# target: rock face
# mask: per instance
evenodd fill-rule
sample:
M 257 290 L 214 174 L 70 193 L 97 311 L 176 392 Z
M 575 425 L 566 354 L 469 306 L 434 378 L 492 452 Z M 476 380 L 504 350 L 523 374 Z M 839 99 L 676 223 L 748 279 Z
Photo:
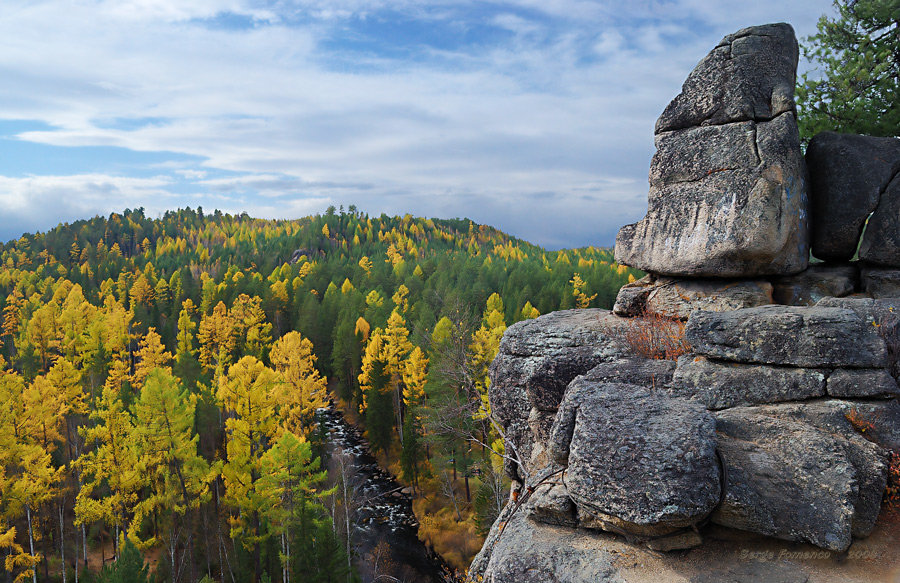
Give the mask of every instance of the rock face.
M 804 540 L 825 548 L 841 551 L 850 545 L 850 536 L 867 537 L 877 521 L 887 476 L 887 451 L 862 437 L 842 414 L 839 420 L 827 413 L 848 404 L 837 401 L 818 402 L 810 409 L 795 403 L 731 409 L 717 414 L 719 450 L 726 465 L 726 498 L 713 516 L 713 521 L 725 525 L 768 534 L 788 540 Z M 754 528 L 738 525 L 742 522 L 753 524 Z
M 592 545 L 590 538 L 576 530 L 535 524 L 521 513 L 512 513 L 508 510 L 497 519 L 503 526 L 494 525 L 481 552 L 474 560 L 469 571 L 468 580 L 489 583 L 625 583 L 613 564 L 616 556 Z
M 719 432 L 718 448 L 726 468 L 725 499 L 713 516 L 713 521 L 722 525 L 791 540 L 807 541 L 829 550 L 842 551 L 850 546 L 854 504 L 858 495 L 855 472 L 842 447 L 836 440 L 806 424 L 780 420 L 751 412 L 732 410 L 716 415 Z
M 655 314 L 686 321 L 693 310 L 724 311 L 771 304 L 773 300 L 773 287 L 771 283 L 761 280 L 680 279 L 648 275 L 641 279 L 622 287 L 619 292 L 613 310 L 617 315 L 633 317 L 648 314 Z
M 576 504 L 580 524 L 640 536 L 665 534 L 698 523 L 711 512 L 719 500 L 719 469 L 715 454 L 715 421 L 703 406 L 636 385 L 590 381 L 581 377 L 570 384 L 556 417 L 548 446 L 552 459 L 568 467 L 564 480 L 569 495 Z
M 818 259 L 844 261 L 852 258 L 857 249 L 866 219 L 872 213 L 863 243 L 866 248 L 865 255 L 860 248 L 860 258 L 888 265 L 900 266 L 897 240 L 900 235 L 896 205 L 900 204 L 900 188 L 895 179 L 900 169 L 900 140 L 829 132 L 823 132 L 813 137 L 807 149 L 806 158 L 810 176 L 810 196 L 812 227 L 812 252 Z
M 886 345 L 878 330 L 851 310 L 817 306 L 809 308 L 782 306 L 764 306 L 764 307 L 720 313 L 706 312 L 695 312 L 685 326 L 685 336 L 697 353 L 714 358 L 749 364 L 755 363 L 801 367 L 884 367 L 887 359 Z
M 490 366 L 491 388 L 489 396 L 492 413 L 506 434 L 506 451 L 516 454 L 525 465 L 531 466 L 533 456 L 540 454 L 542 450 L 534 451 L 536 437 L 529 423 L 532 409 L 552 414 L 557 408 L 570 381 L 598 364 L 627 356 L 630 350 L 619 340 L 621 321 L 607 311 L 595 309 L 561 311 L 517 323 L 507 329 L 501 342 L 498 355 Z M 522 468 L 506 463 L 506 472 L 514 479 L 523 480 Z
M 800 151 L 792 96 L 799 50 L 792 28 L 784 23 L 744 29 L 727 37 L 691 72 L 679 96 L 672 101 L 656 123 L 656 153 L 651 166 L 648 214 L 641 222 L 621 228 L 616 241 L 616 261 L 654 273 L 674 276 L 739 277 L 797 273 L 806 268 L 808 259 L 806 172 Z
M 819 264 L 809 266 L 807 270 L 795 275 L 780 277 L 773 280 L 774 291 L 773 295 L 774 303 L 778 304 L 799 306 L 804 305 L 813 305 L 824 297 L 843 297 L 853 294 L 858 286 L 859 274 L 856 266 L 847 264 L 835 265 L 825 265 Z
M 701 356 L 687 355 L 680 359 L 672 383 L 672 393 L 697 399 L 712 411 L 744 405 L 761 404 L 821 397 L 826 394 L 826 370 L 765 366 L 713 361 Z
M 646 277 L 620 289 L 613 312 L 574 309 L 515 324 L 507 330 L 491 370 L 490 401 L 494 418 L 503 430 L 515 496 L 500 515 L 472 567 L 468 580 L 498 583 L 538 581 L 630 581 L 634 573 L 615 560 L 635 544 L 662 552 L 693 548 L 692 557 L 718 542 L 705 534 L 744 531 L 841 553 L 876 528 L 893 452 L 900 453 L 900 163 L 900 140 L 826 134 L 814 138 L 807 153 L 814 185 L 814 253 L 833 262 L 808 266 L 806 169 L 799 150 L 792 93 L 797 62 L 797 43 L 788 24 L 748 28 L 727 37 L 698 65 L 658 120 L 647 217 L 618 233 L 616 260 L 649 271 Z M 693 573 L 671 553 L 670 567 L 637 580 L 738 580 L 807 580 L 807 570 L 773 561 L 741 564 L 732 557 L 712 556 Z M 647 344 L 671 342 L 674 334 L 681 356 L 676 362 L 648 358 L 673 353 Z M 728 573 L 713 567 L 731 559 Z M 847 262 L 858 248 L 861 262 Z M 861 243 L 862 226 L 872 213 Z

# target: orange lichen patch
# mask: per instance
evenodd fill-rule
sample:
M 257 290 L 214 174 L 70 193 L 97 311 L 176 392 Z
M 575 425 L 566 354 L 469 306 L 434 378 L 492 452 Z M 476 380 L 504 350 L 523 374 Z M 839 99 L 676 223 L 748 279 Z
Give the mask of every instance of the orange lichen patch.
M 862 415 L 856 408 L 852 408 L 845 414 L 845 418 L 850 422 L 854 429 L 864 436 L 875 429 L 875 426 Z

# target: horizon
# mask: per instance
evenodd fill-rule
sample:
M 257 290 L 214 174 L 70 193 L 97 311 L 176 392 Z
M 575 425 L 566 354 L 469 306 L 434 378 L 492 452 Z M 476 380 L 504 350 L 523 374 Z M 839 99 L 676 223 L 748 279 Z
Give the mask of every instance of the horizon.
M 755 3 L 647 0 L 622 9 L 610 2 L 511 0 L 507 2 L 308 0 L 287 3 L 246 0 L 207 0 L 186 6 L 173 0 L 94 1 L 74 7 L 52 0 L 38 3 L 15 1 L 0 24 L 6 47 L 0 57 L 8 81 L 0 96 L 0 200 L 5 210 L 0 241 L 140 206 L 150 219 L 177 208 L 200 207 L 265 219 L 294 219 L 352 205 L 369 214 L 464 217 L 545 248 L 612 247 L 617 228 L 640 219 L 646 211 L 647 173 L 653 151 L 653 123 L 692 69 L 723 36 L 746 26 L 779 21 L 791 22 L 799 39 L 813 33 L 819 16 L 832 12 L 831 1 Z

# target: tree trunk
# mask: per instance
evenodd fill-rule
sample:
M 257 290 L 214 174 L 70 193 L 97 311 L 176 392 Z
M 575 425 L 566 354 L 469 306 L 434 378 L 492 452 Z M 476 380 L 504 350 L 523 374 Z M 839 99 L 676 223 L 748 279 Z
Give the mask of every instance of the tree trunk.
M 65 544 L 64 521 L 64 500 L 59 507 L 59 516 L 60 538 L 60 553 L 61 561 L 62 579 L 63 583 L 67 583 L 67 579 L 65 555 Z
M 30 554 L 34 557 L 34 552 L 33 531 L 31 513 L 30 505 L 26 505 L 26 514 L 28 522 L 29 544 Z M 37 570 L 35 565 L 32 565 L 32 577 L 33 583 L 37 583 Z

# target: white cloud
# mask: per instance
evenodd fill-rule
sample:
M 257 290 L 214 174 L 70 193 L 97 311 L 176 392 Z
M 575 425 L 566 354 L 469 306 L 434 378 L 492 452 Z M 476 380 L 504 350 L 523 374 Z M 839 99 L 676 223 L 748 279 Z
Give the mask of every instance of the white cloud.
M 54 215 L 66 220 L 114 209 L 205 200 L 251 213 L 314 212 L 332 203 L 356 204 L 365 211 L 468 216 L 545 244 L 611 244 L 616 227 L 643 214 L 654 119 L 676 93 L 689 70 L 722 36 L 745 25 L 791 18 L 806 35 L 830 2 L 724 2 L 717 8 L 699 0 L 619 2 L 571 0 L 517 0 L 506 3 L 337 0 L 254 1 L 246 0 L 114 0 L 70 2 L 52 1 L 18 3 L 0 19 L 1 117 L 45 121 L 53 129 L 21 133 L 20 139 L 58 146 L 116 146 L 144 152 L 166 151 L 200 157 L 201 165 L 170 163 L 172 173 L 198 190 L 197 196 L 167 195 L 172 184 L 151 179 L 69 177 L 0 178 L 0 187 L 13 188 L 22 221 L 57 195 L 66 199 Z M 509 41 L 437 48 L 421 47 L 411 60 L 342 47 L 350 17 L 369 20 L 387 8 L 431 22 L 454 22 L 488 6 L 494 23 L 515 33 Z M 228 13 L 250 20 L 247 27 L 209 26 L 207 22 Z

